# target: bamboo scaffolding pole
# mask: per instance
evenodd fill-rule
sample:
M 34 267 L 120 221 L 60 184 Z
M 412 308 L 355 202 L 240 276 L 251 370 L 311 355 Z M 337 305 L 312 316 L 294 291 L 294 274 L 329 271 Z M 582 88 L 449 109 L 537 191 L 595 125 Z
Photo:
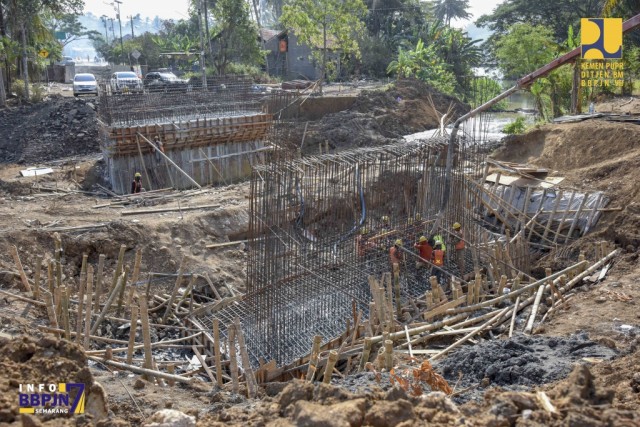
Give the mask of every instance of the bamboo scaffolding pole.
M 100 358 L 93 356 L 88 356 L 88 358 L 94 361 L 116 368 L 130 371 L 134 373 L 141 374 L 148 377 L 156 377 L 164 379 L 187 384 L 195 380 L 193 378 L 185 377 L 178 375 L 173 375 L 150 369 L 142 368 L 131 365 L 126 364 Z
M 86 296 L 87 301 L 85 310 L 84 329 L 84 337 L 83 346 L 86 351 L 89 348 L 90 342 L 90 329 L 91 325 L 92 305 L 93 290 L 94 274 L 93 266 L 88 264 L 87 271 L 86 281 L 87 285 Z M 82 312 L 79 308 L 78 313 Z
M 230 371 L 231 376 L 232 380 L 232 391 L 237 394 L 239 392 L 238 369 L 237 363 L 236 348 L 236 337 L 235 324 L 231 324 L 228 328 L 227 332 L 228 334 L 229 349 Z
M 468 341 L 476 335 L 482 332 L 494 323 L 498 321 L 509 309 L 508 307 L 502 310 L 482 325 L 466 335 L 462 338 L 440 352 L 432 356 L 429 360 L 434 361 L 440 358 L 452 350 L 458 347 Z
M 223 383 L 222 379 L 221 356 L 219 326 L 219 321 L 217 318 L 213 320 L 214 351 L 216 372 L 216 377 L 218 386 L 222 387 Z
M 83 321 L 84 298 L 87 275 L 87 267 L 88 255 L 84 253 L 82 260 L 82 264 L 78 287 L 78 300 L 76 322 L 76 343 L 80 344 L 81 342 L 83 327 L 82 321 Z
M 23 268 L 22 263 L 19 256 L 17 247 L 15 245 L 11 245 L 10 250 L 15 263 L 19 273 L 22 285 L 23 290 L 29 294 L 33 295 L 32 290 Z
M 127 350 L 126 363 L 128 364 L 132 364 L 137 329 L 138 317 L 138 308 L 135 304 L 131 308 L 131 322 L 128 346 Z
M 112 291 L 107 300 L 103 309 L 99 315 L 98 318 L 93 325 L 91 329 L 91 335 L 95 335 L 96 332 L 100 324 L 104 319 L 116 296 L 122 286 L 124 286 L 124 272 L 117 281 Z
M 159 150 L 156 150 L 156 153 L 160 154 L 161 156 L 173 166 L 182 174 L 192 183 L 198 188 L 202 188 L 200 184 L 199 184 L 188 174 L 183 170 L 174 162 L 169 157 Z M 139 132 L 137 135 L 140 137 L 152 147 L 155 149 L 155 145 L 145 137 L 141 134 Z
M 96 283 L 95 302 L 94 309 L 96 312 L 100 311 L 100 299 L 102 294 L 103 282 L 103 273 L 105 260 L 106 256 L 104 254 L 100 254 L 99 257 L 97 273 L 96 279 Z

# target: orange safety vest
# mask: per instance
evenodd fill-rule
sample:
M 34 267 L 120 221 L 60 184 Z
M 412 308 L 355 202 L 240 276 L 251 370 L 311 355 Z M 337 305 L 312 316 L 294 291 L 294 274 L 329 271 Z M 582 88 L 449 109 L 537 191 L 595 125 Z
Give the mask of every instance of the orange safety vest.
M 455 244 L 455 250 L 461 250 L 465 248 L 465 242 L 463 239 L 464 234 L 462 228 L 459 228 L 461 229 L 454 233 L 457 235 L 460 240 Z
M 435 266 L 442 267 L 444 264 L 444 251 L 440 250 L 434 250 L 433 253 L 433 262 Z
M 394 244 L 390 249 L 389 253 L 390 259 L 391 264 L 396 264 L 394 263 L 400 264 L 402 260 L 401 258 L 402 256 L 398 249 L 397 249 Z
M 429 244 L 428 242 L 421 242 L 419 243 L 414 245 L 419 251 L 420 257 L 426 261 L 430 261 L 432 257 L 433 248 Z

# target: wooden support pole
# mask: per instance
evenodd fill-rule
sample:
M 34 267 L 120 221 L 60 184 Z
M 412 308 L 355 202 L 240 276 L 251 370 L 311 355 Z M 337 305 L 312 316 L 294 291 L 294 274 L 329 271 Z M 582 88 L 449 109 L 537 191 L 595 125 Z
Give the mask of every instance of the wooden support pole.
M 237 363 L 236 348 L 236 337 L 235 324 L 230 324 L 227 329 L 229 342 L 228 347 L 229 351 L 230 371 L 232 382 L 232 391 L 237 394 L 239 392 L 238 369 Z
M 394 368 L 393 367 L 393 341 L 389 340 L 385 340 L 384 343 L 384 367 L 389 371 Z
M 127 352 L 126 363 L 131 364 L 133 360 L 133 355 L 134 351 L 135 341 L 137 331 L 138 315 L 138 308 L 135 304 L 131 308 L 131 317 L 130 332 Z
M 120 288 L 124 286 L 124 274 L 122 274 L 110 294 L 101 313 L 99 314 L 98 318 L 93 325 L 91 329 L 91 335 L 95 335 L 96 332 L 100 324 L 104 319 L 115 298 L 119 292 Z
M 517 316 L 518 308 L 520 300 L 520 296 L 518 296 L 515 302 L 510 325 L 509 334 L 509 338 L 511 338 L 513 334 L 514 326 L 515 328 L 515 323 Z
M 206 359 L 203 356 L 199 351 L 197 347 L 198 346 L 193 345 L 192 350 L 194 354 L 200 363 L 205 372 L 213 384 L 214 384 L 218 383 L 210 368 L 206 363 Z
M 370 337 L 368 337 L 364 339 L 364 346 L 362 355 L 358 369 L 358 372 L 362 372 L 364 369 L 365 365 L 368 361 L 370 354 L 372 346 L 372 342 Z
M 309 365 L 306 376 L 306 381 L 313 381 L 317 367 L 322 339 L 322 336 L 318 335 L 315 335 L 313 341 L 312 348 L 310 356 Z
M 23 291 L 27 292 L 28 294 L 33 295 L 31 287 L 25 273 L 19 256 L 17 247 L 15 245 L 11 245 L 11 251 L 12 255 L 20 276 Z
M 81 344 L 82 333 L 84 330 L 82 326 L 83 316 L 84 301 L 86 280 L 87 276 L 87 267 L 88 255 L 84 253 L 82 260 L 82 264 L 78 287 L 78 300 L 76 322 L 76 343 Z
M 159 150 L 155 150 L 157 151 L 155 152 L 159 154 L 172 165 L 192 183 L 198 188 L 202 188 L 192 177 L 183 170 L 174 162 L 167 156 Z M 139 136 L 144 140 L 152 147 L 155 149 L 155 145 L 145 137 L 142 134 L 138 133 Z
M 55 307 L 51 293 L 45 293 L 44 298 L 46 305 L 47 313 L 49 320 L 49 325 L 53 328 L 59 328 L 58 323 L 55 311 Z
M 338 358 L 338 352 L 333 350 L 329 352 L 329 354 L 326 367 L 324 372 L 323 381 L 324 384 L 330 384 L 331 380 L 331 378 L 335 365 Z
M 94 271 L 92 265 L 88 265 L 87 269 L 86 282 L 86 300 L 84 334 L 84 339 L 83 346 L 85 350 L 88 350 L 90 342 L 90 332 L 92 309 L 93 286 L 94 278 Z
M 69 312 L 69 299 L 68 288 L 62 285 L 61 290 L 61 301 L 62 313 L 63 325 L 65 332 L 65 339 L 70 340 L 71 336 Z
M 110 290 L 111 291 L 115 288 L 118 280 L 122 272 L 123 264 L 124 260 L 124 256 L 126 249 L 126 245 L 122 244 L 120 247 L 118 258 L 111 285 Z
M 34 278 L 34 290 L 33 295 L 35 300 L 40 300 L 40 280 L 42 265 L 43 258 L 41 255 L 37 255 L 36 258 L 36 262 Z
M 213 321 L 214 349 L 215 362 L 217 383 L 220 388 L 223 384 L 222 378 L 221 355 L 221 346 L 219 330 L 219 321 L 216 317 Z
M 103 274 L 105 259 L 105 255 L 100 253 L 99 257 L 97 273 L 96 279 L 96 283 L 95 300 L 94 309 L 97 313 L 100 309 L 100 298 L 102 294 L 103 282 Z
M 138 137 L 136 135 L 136 143 L 141 163 L 142 166 L 144 171 L 148 186 L 148 190 L 152 190 L 151 179 L 149 172 L 146 167 L 144 159 Z
M 472 331 L 456 342 L 435 355 L 428 360 L 432 361 L 437 360 L 452 350 L 458 347 L 467 341 L 468 341 L 474 336 L 480 333 L 485 330 L 494 323 L 495 323 L 510 309 L 507 307 L 502 310 L 497 314 L 481 326 Z
M 124 297 L 127 286 L 127 280 L 130 275 L 130 271 L 129 266 L 124 267 L 123 279 L 124 285 L 120 287 L 117 304 L 116 317 L 121 317 L 122 315 L 123 308 L 124 302 Z
M 142 332 L 144 348 L 144 362 L 143 367 L 150 369 L 153 367 L 152 352 L 149 321 L 148 312 L 148 303 L 144 295 L 139 297 L 139 307 Z M 151 379 L 148 375 L 146 378 Z
M 50 295 L 54 295 L 55 291 L 54 273 L 55 265 L 54 261 L 50 260 L 47 265 L 47 283 Z
M 194 381 L 193 377 L 186 377 L 178 375 L 173 375 L 157 371 L 151 369 L 141 368 L 131 365 L 121 363 L 110 360 L 106 360 L 98 357 L 93 356 L 89 356 L 88 358 L 97 362 L 113 367 L 124 370 L 127 370 L 148 377 L 157 377 L 163 379 L 169 380 L 182 383 L 190 383 Z
M 402 314 L 401 294 L 400 291 L 400 279 L 399 266 L 396 262 L 393 265 L 394 288 L 394 292 L 396 307 L 396 316 L 398 320 L 401 320 Z
M 531 334 L 539 307 L 540 302 L 546 285 L 542 283 L 539 287 L 537 292 L 529 319 L 524 331 L 527 334 Z
M 164 314 L 162 318 L 162 323 L 166 325 L 166 322 L 172 309 L 172 306 L 177 294 L 180 285 L 182 281 L 182 277 L 184 272 L 185 262 L 185 257 L 183 257 L 180 264 L 176 281 L 173 288 Z
M 239 318 L 237 316 L 234 320 L 234 324 L 236 331 L 244 371 L 248 394 L 248 398 L 252 399 L 257 397 L 258 389 L 257 383 L 254 372 L 251 366 Z

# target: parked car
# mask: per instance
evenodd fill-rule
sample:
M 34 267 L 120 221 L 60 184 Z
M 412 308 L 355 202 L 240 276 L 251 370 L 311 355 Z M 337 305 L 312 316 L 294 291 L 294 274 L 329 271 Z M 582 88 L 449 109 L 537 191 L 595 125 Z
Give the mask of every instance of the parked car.
M 179 78 L 174 74 L 168 71 L 156 71 L 147 73 L 143 81 L 145 87 L 150 91 L 182 89 L 186 90 L 187 86 L 187 81 Z
M 98 87 L 96 79 L 94 75 L 89 73 L 79 73 L 75 75 L 73 81 L 73 93 L 76 97 L 82 94 L 87 94 L 98 95 Z
M 67 56 L 63 56 L 62 60 L 59 61 L 54 64 L 57 65 L 66 66 L 69 65 L 75 65 L 75 62 L 72 57 Z
M 110 81 L 110 88 L 113 93 L 119 93 L 136 92 L 140 93 L 143 91 L 143 87 L 141 79 L 133 72 L 127 71 L 129 72 L 116 72 L 112 74 Z

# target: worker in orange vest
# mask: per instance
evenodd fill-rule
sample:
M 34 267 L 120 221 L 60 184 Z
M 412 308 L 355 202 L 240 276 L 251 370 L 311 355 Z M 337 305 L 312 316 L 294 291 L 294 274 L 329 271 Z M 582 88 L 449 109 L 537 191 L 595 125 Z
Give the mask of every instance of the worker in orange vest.
M 416 269 L 427 268 L 427 274 L 430 274 L 431 267 L 430 266 L 430 262 L 432 258 L 433 247 L 430 244 L 428 240 L 425 236 L 421 236 L 418 242 L 413 246 L 418 250 L 420 257 L 416 262 Z
M 464 232 L 462 227 L 460 223 L 457 222 L 453 224 L 454 246 L 456 263 L 459 271 L 460 277 L 464 277 L 466 260 L 465 259 L 465 243 Z
M 435 268 L 434 274 L 438 280 L 439 284 L 443 284 L 443 280 L 445 276 L 443 269 L 444 267 L 445 252 L 442 248 L 442 242 L 438 240 L 435 243 L 434 249 L 432 253 L 432 263 L 438 268 Z
M 401 250 L 400 247 L 402 247 L 402 241 L 401 239 L 397 239 L 394 243 L 394 245 L 390 248 L 389 253 L 389 257 L 392 268 L 394 263 L 395 264 L 401 265 L 402 262 L 404 258 L 404 255 Z

